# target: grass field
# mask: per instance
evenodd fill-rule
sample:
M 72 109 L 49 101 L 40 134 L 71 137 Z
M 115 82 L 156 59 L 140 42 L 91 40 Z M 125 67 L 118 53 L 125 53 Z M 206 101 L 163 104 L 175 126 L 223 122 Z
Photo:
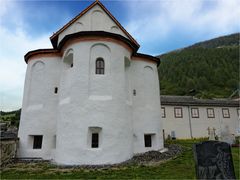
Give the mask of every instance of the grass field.
M 9 165 L 1 170 L 1 179 L 34 179 L 38 178 L 43 179 L 59 179 L 63 178 L 68 179 L 195 179 L 195 168 L 192 149 L 191 148 L 193 143 L 200 141 L 198 140 L 178 140 L 170 143 L 176 143 L 188 147 L 182 154 L 175 158 L 164 163 L 152 166 L 129 166 L 98 169 L 95 170 L 78 168 L 60 168 L 51 164 L 47 163 L 20 163 Z M 234 161 L 235 174 L 239 180 L 239 157 L 239 148 L 232 148 L 232 152 Z

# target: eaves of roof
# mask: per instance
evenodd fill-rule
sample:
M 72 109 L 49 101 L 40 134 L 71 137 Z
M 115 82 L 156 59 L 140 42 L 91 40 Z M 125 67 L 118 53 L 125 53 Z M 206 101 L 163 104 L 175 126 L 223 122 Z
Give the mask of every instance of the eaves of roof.
M 239 107 L 239 101 L 237 101 L 226 99 L 197 99 L 192 97 L 186 96 L 161 96 L 161 104 L 164 105 L 182 106 L 210 106 L 227 107 Z
M 161 62 L 160 59 L 160 58 L 145 54 L 139 53 L 133 53 L 132 57 L 137 57 L 151 60 L 157 62 L 157 66 L 159 66 Z
M 25 62 L 27 63 L 29 58 L 35 55 L 42 54 L 60 54 L 61 52 L 62 47 L 69 41 L 71 40 L 85 38 L 93 38 L 97 39 L 99 38 L 104 39 L 105 37 L 106 41 L 108 39 L 113 39 L 117 41 L 121 42 L 125 44 L 130 48 L 132 49 L 133 53 L 137 52 L 137 51 L 139 47 L 134 43 L 128 39 L 121 35 L 113 33 L 102 31 L 83 31 L 79 32 L 71 34 L 65 36 L 57 47 L 53 49 L 41 49 L 30 51 L 24 56 Z M 151 58 L 157 59 L 156 57 L 145 55 L 146 57 Z

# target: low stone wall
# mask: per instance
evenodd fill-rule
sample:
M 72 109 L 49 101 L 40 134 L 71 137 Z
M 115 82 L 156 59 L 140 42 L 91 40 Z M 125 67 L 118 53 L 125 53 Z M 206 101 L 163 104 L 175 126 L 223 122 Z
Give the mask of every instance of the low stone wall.
M 18 140 L 17 138 L 13 139 L 1 139 L 0 142 L 0 155 L 1 153 L 0 162 L 0 166 L 4 166 L 3 165 L 8 163 L 11 159 L 16 157 L 17 144 Z

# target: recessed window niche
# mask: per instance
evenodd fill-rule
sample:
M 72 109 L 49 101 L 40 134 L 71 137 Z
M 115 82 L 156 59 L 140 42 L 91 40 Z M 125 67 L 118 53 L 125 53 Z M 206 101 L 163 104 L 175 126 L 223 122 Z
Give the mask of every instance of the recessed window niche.
M 90 148 L 97 149 L 95 148 L 100 148 L 102 143 L 102 128 L 100 127 L 89 127 L 88 130 L 88 147 Z
M 32 149 L 42 149 L 42 147 L 43 135 L 29 135 L 29 144 Z
M 71 49 L 69 50 L 68 50 L 64 57 L 63 61 L 63 65 L 64 69 L 69 69 L 73 67 L 73 50 Z
M 145 147 L 153 147 L 155 139 L 155 134 L 144 134 L 144 141 Z

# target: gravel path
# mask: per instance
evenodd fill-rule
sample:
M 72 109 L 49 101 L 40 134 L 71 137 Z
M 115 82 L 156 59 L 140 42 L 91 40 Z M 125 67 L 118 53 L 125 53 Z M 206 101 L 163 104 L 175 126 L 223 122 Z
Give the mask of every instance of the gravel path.
M 145 153 L 137 155 L 135 155 L 131 160 L 130 158 L 129 162 L 133 162 L 135 164 L 147 164 L 153 162 L 157 162 L 167 160 L 172 158 L 182 153 L 183 152 L 183 148 L 181 146 L 174 144 L 170 145 L 164 147 L 168 148 L 168 151 L 162 153 L 158 151 L 149 151 Z

